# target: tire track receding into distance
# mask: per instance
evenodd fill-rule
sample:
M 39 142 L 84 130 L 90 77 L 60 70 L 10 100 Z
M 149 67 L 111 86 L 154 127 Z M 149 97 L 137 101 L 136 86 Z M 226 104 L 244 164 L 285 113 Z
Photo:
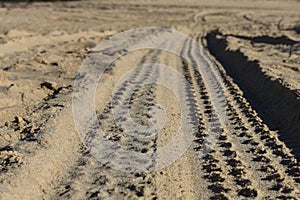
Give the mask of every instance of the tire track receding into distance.
M 110 198 L 115 196 L 119 196 L 123 198 L 136 198 L 142 196 L 147 196 L 155 194 L 155 188 L 149 187 L 152 182 L 152 177 L 148 177 L 146 173 L 139 173 L 129 174 L 124 172 L 111 169 L 104 163 L 97 162 L 94 158 L 90 157 L 86 158 L 87 154 L 83 153 L 79 159 L 78 166 L 74 166 L 74 170 L 70 171 L 68 176 L 74 181 L 62 182 L 60 187 L 62 191 L 57 195 L 61 198 L 78 198 L 78 196 L 92 198 L 96 197 L 103 198 Z M 141 87 L 132 94 L 129 93 L 131 84 L 136 84 L 150 78 L 154 79 L 158 72 L 151 73 L 152 68 L 139 67 L 146 62 L 153 62 L 158 55 L 158 52 L 151 51 L 142 57 L 139 64 L 137 64 L 138 68 L 134 72 L 121 86 L 116 94 L 113 98 L 118 101 L 126 97 L 130 101 L 131 111 L 135 107 L 139 108 L 144 107 L 151 109 L 152 104 L 150 99 L 154 98 L 153 88 L 149 88 L 145 89 Z M 140 152 L 155 151 L 156 142 L 156 138 L 146 141 L 128 136 L 121 127 L 117 126 L 115 120 L 124 120 L 121 115 L 119 118 L 114 118 L 111 111 L 117 102 L 113 102 L 109 100 L 101 111 L 97 111 L 98 115 L 99 123 L 103 126 L 106 133 L 104 137 L 113 142 L 128 150 L 136 151 Z M 140 116 L 141 118 L 139 122 L 143 121 L 143 117 L 145 113 L 140 113 L 130 112 L 135 117 Z M 77 190 L 80 188 L 85 188 L 85 194 Z M 146 190 L 143 185 L 148 185 Z M 117 66 L 112 70 L 117 70 Z M 114 76 L 114 71 L 113 73 L 109 76 Z M 122 60 L 121 63 L 116 65 L 122 65 Z M 153 162 L 148 165 L 153 165 Z

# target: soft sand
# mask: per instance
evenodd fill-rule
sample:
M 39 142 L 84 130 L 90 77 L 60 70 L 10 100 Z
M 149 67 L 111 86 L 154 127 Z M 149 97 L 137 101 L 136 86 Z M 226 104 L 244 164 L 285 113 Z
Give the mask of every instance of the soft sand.
M 299 135 L 299 101 L 297 97 L 300 87 L 300 47 L 299 43 L 300 5 L 299 1 L 235 1 L 231 0 L 195 1 L 164 1 L 152 0 L 136 1 L 132 0 L 125 3 L 121 1 L 90 1 L 59 3 L 8 4 L 4 2 L 5 7 L 0 8 L 0 152 L 0 199 L 211 199 L 243 199 L 247 197 L 259 199 L 300 199 L 300 167 L 295 157 L 300 156 Z M 108 139 L 116 139 L 122 148 L 132 148 L 136 151 L 155 151 L 165 145 L 173 137 L 180 122 L 180 110 L 178 101 L 166 88 L 155 86 L 143 87 L 133 95 L 131 115 L 138 123 L 148 123 L 147 110 L 152 103 L 159 103 L 168 114 L 164 129 L 154 138 L 145 143 L 132 143 L 114 124 L 112 113 L 108 109 L 113 88 L 121 76 L 137 65 L 154 61 L 171 66 L 185 76 L 193 88 L 194 96 L 189 98 L 187 102 L 199 110 L 199 126 L 196 132 L 194 141 L 184 154 L 168 167 L 155 172 L 130 174 L 112 169 L 100 163 L 85 150 L 75 129 L 72 113 L 72 87 L 77 71 L 89 52 L 100 42 L 121 31 L 145 26 L 166 27 L 180 31 L 193 37 L 206 48 L 202 53 L 217 74 L 217 79 L 223 86 L 222 91 L 227 102 L 226 115 L 228 119 L 210 152 L 204 157 L 199 157 L 199 151 L 203 148 L 211 113 L 215 110 L 216 103 L 195 66 L 184 62 L 172 54 L 149 50 L 138 51 L 119 58 L 101 80 L 96 92 L 96 111 Z M 245 75 L 240 82 L 234 67 L 238 67 L 239 61 L 249 68 L 255 59 L 258 74 L 266 73 L 266 77 L 282 86 L 278 87 L 280 102 L 271 88 L 275 87 L 273 82 L 255 79 L 262 76 L 256 76 L 245 70 Z M 191 59 L 198 60 L 198 52 L 194 52 L 195 46 L 173 44 Z M 134 80 L 151 78 L 146 68 L 138 72 Z M 156 71 L 153 77 L 169 78 L 160 71 Z M 204 37 L 213 30 L 218 30 L 218 34 Z M 237 60 L 232 68 L 228 67 L 230 60 Z M 248 87 L 251 81 L 258 90 Z M 266 98 L 259 108 L 260 97 Z M 173 79 L 175 87 L 180 81 Z M 216 54 L 217 60 L 208 53 Z M 272 102 L 270 107 L 263 103 Z M 226 59 L 221 55 L 232 56 Z M 230 71 L 232 78 L 226 73 Z

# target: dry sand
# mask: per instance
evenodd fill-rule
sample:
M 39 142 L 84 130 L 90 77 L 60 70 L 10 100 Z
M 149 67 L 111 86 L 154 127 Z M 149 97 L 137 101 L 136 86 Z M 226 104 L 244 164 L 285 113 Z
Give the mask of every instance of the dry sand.
M 0 174 L 0 199 L 247 199 L 300 199 L 300 150 L 299 140 L 300 136 L 300 1 L 261 0 L 249 1 L 244 0 L 180 1 L 136 0 L 122 1 L 76 1 L 76 2 L 1 4 L 0 13 Z M 106 139 L 116 142 L 120 147 L 140 152 L 154 152 L 166 145 L 176 134 L 181 118 L 180 103 L 168 89 L 155 85 L 142 86 L 131 98 L 131 115 L 136 123 L 147 124 L 152 117 L 148 113 L 156 103 L 165 109 L 167 118 L 160 133 L 146 142 L 133 142 L 116 126 L 110 109 L 111 95 L 114 87 L 123 75 L 135 66 L 149 62 L 156 62 L 170 66 L 182 74 L 191 85 L 193 94 L 184 102 L 198 112 L 196 116 L 199 124 L 192 143 L 182 156 L 165 168 L 152 172 L 126 173 L 97 161 L 82 143 L 74 125 L 72 109 L 72 97 L 73 85 L 77 72 L 83 61 L 96 45 L 117 33 L 131 28 L 150 27 L 165 27 L 182 32 L 194 38 L 203 48 L 199 53 L 193 44 L 170 44 L 195 63 L 187 63 L 172 54 L 156 50 L 140 50 L 120 57 L 102 77 L 95 96 L 97 117 L 106 134 Z M 222 96 L 226 102 L 226 123 L 221 123 L 222 130 L 207 155 L 199 157 L 204 147 L 213 112 L 218 111 L 218 104 L 214 96 L 215 91 L 209 87 L 209 81 L 220 85 Z M 180 88 L 180 80 L 168 77 L 163 71 L 140 68 L 131 81 L 169 79 L 184 97 L 186 91 Z M 211 79 L 201 72 L 200 57 L 205 58 L 215 77 Z M 129 95 L 128 88 L 124 88 L 123 96 Z M 163 35 L 157 34 L 153 39 L 159 39 Z

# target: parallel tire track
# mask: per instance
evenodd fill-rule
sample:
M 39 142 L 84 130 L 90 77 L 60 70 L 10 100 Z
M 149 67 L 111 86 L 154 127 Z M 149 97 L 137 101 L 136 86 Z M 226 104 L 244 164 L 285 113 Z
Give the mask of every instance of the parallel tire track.
M 270 131 L 266 125 L 259 119 L 237 87 L 226 74 L 224 70 L 213 61 L 203 47 L 199 49 L 192 45 L 199 44 L 187 41 L 182 48 L 181 54 L 189 57 L 192 63 L 182 61 L 180 70 L 191 86 L 186 95 L 191 97 L 187 100 L 199 113 L 199 126 L 192 146 L 195 153 L 198 153 L 199 161 L 189 160 L 191 166 L 198 162 L 201 168 L 197 176 L 206 184 L 210 199 L 255 198 L 266 199 L 270 198 L 289 199 L 297 199 L 299 195 L 299 167 L 294 157 L 289 152 L 285 145 L 279 141 L 276 134 Z M 159 198 L 163 191 L 155 189 L 155 178 L 160 175 L 137 173 L 130 175 L 114 171 L 101 164 L 92 165 L 90 160 L 81 167 L 75 165 L 75 169 L 88 170 L 82 174 L 72 172 L 74 177 L 83 175 L 90 186 L 84 190 L 89 199 L 119 196 L 130 198 L 144 197 L 149 198 Z M 98 114 L 101 124 L 105 129 L 109 140 L 116 142 L 126 149 L 144 153 L 157 150 L 157 137 L 147 142 L 136 139 L 132 142 L 124 134 L 122 129 L 115 125 L 110 110 L 115 106 L 108 103 L 104 110 Z M 133 117 L 137 123 L 146 124 L 151 117 L 147 114 L 156 101 L 155 86 L 139 88 L 132 96 L 130 100 L 130 107 Z M 159 77 L 161 72 L 141 69 L 130 77 L 132 83 Z M 63 186 L 67 189 L 58 196 L 72 198 L 76 197 L 71 190 L 82 184 L 77 183 L 73 186 L 69 182 L 70 186 Z M 129 90 L 130 82 L 126 82 L 114 98 L 121 99 L 129 95 L 125 92 Z M 153 56 L 141 58 L 141 65 L 150 59 L 150 62 L 158 62 L 160 52 L 156 51 Z M 220 114 L 220 107 L 226 111 L 226 121 L 222 121 Z M 218 97 L 223 97 L 226 101 L 220 101 Z M 100 169 L 107 173 L 99 173 Z M 121 115 L 119 120 L 125 120 Z M 152 162 L 155 166 L 155 157 Z M 196 37 L 197 43 L 200 37 Z M 211 131 L 215 131 L 213 136 Z M 286 166 L 291 167 L 286 170 Z M 78 182 L 80 178 L 75 178 Z M 108 180 L 113 180 L 110 184 Z M 85 160 L 84 155 L 81 159 Z
M 61 172 L 60 181 L 52 184 L 51 192 L 47 197 L 54 199 L 149 199 L 168 198 L 177 192 L 172 191 L 172 185 L 163 186 L 162 184 L 167 184 L 162 177 L 170 177 L 183 182 L 177 186 L 183 188 L 176 194 L 178 198 L 200 198 L 200 194 L 195 191 L 201 184 L 205 186 L 204 192 L 207 198 L 214 199 L 237 199 L 246 198 L 269 199 L 300 199 L 300 166 L 288 149 L 278 138 L 277 134 L 269 130 L 243 96 L 241 90 L 232 81 L 221 66 L 214 61 L 203 47 L 198 48 L 200 37 L 196 36 L 194 41 L 188 40 L 183 44 L 165 44 L 181 49 L 181 55 L 190 59 L 191 63 L 181 60 L 176 67 L 183 75 L 191 87 L 184 88 L 180 93 L 188 106 L 189 112 L 197 121 L 197 129 L 194 134 L 194 139 L 190 149 L 175 162 L 175 166 L 150 173 L 143 172 L 127 173 L 110 168 L 108 163 L 101 163 L 91 156 L 89 151 L 83 146 L 78 145 L 78 139 L 75 147 L 70 144 L 58 155 L 68 154 L 69 158 L 76 158 L 75 162 L 70 162 Z M 158 151 L 161 140 L 171 137 L 170 134 L 164 137 L 157 135 L 149 139 L 131 137 L 115 122 L 129 120 L 122 116 L 113 116 L 112 109 L 121 104 L 123 99 L 129 99 L 131 117 L 137 124 L 146 125 L 155 119 L 149 114 L 158 101 L 172 102 L 161 94 L 159 88 L 155 85 L 143 86 L 143 81 L 150 80 L 156 81 L 160 78 L 170 79 L 174 85 L 181 84 L 179 80 L 175 80 L 167 76 L 166 72 L 151 68 L 138 67 L 119 89 L 113 99 L 104 99 L 104 106 L 96 109 L 97 116 L 105 134 L 106 139 L 126 150 L 142 153 L 154 152 Z M 174 63 L 172 56 L 163 54 L 160 50 L 150 50 L 143 56 L 134 61 L 141 65 L 148 63 Z M 157 164 L 157 158 L 153 157 L 147 165 L 150 172 Z M 120 68 L 113 66 L 104 82 L 109 80 Z M 81 151 L 72 157 L 67 147 Z M 24 135 L 24 140 L 34 139 L 35 134 L 29 134 Z M 133 84 L 138 84 L 138 88 L 134 93 L 130 94 Z M 155 40 L 161 36 L 159 32 L 151 39 Z M 70 133 L 66 139 L 75 140 Z M 195 167 L 199 168 L 196 173 L 192 174 Z M 191 171 L 181 172 L 186 167 Z M 191 184 L 195 185 L 184 187 L 184 184 Z M 43 188 L 38 195 L 43 196 Z M 52 162 L 56 156 L 51 156 Z M 191 180 L 187 180 L 186 176 L 189 176 Z M 41 184 L 44 188 L 48 184 Z M 124 159 L 119 162 L 128 162 Z M 25 179 L 21 184 L 25 185 Z M 101 94 L 95 96 L 100 98 Z M 167 174 L 171 172 L 175 174 Z

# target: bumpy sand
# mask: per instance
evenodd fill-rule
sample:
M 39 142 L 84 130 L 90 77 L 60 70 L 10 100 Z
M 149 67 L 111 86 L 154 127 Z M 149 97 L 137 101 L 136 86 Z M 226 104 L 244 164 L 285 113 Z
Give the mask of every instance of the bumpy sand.
M 300 138 L 300 1 L 246 1 L 242 0 L 182 1 L 162 1 L 155 0 L 131 1 L 94 1 L 62 3 L 26 3 L 16 4 L 2 3 L 0 10 L 0 171 L 0 199 L 247 199 L 300 199 L 300 147 L 298 143 Z M 72 111 L 72 96 L 77 72 L 89 53 L 121 55 L 109 68 L 100 79 L 95 95 L 95 108 L 99 124 L 104 131 L 104 139 L 123 149 L 143 154 L 157 152 L 177 136 L 182 114 L 187 112 L 195 122 L 191 133 L 193 140 L 181 156 L 165 168 L 159 169 L 159 157 L 154 157 L 146 164 L 138 160 L 133 160 L 136 164 L 147 165 L 150 172 L 135 172 L 129 173 L 111 168 L 115 154 L 105 155 L 106 163 L 99 162 L 82 142 L 76 129 Z M 150 44 L 165 38 L 160 48 L 174 48 L 185 60 L 176 55 L 160 50 L 145 49 L 128 53 L 121 49 L 116 52 L 113 46 L 100 53 L 92 49 L 104 41 L 108 41 L 117 33 L 139 27 L 164 27 L 184 33 L 194 38 L 196 42 L 185 41 L 169 42 L 167 32 L 145 31 L 143 37 L 137 30 L 125 44 L 132 45 L 145 38 L 151 38 Z M 161 120 L 163 112 L 166 117 L 163 129 L 155 136 L 145 139 L 130 137 L 117 125 L 111 109 L 130 97 L 130 115 L 135 123 L 146 125 L 153 120 Z M 169 75 L 161 68 L 143 67 L 137 68 L 117 94 L 117 100 L 113 106 L 111 96 L 119 80 L 130 70 L 147 63 L 159 63 L 169 66 L 181 74 L 191 87 L 182 87 L 182 80 Z M 133 84 L 166 79 L 176 88 L 185 106 L 181 107 L 180 102 L 174 94 L 165 87 L 152 84 L 142 86 L 133 93 L 129 91 Z M 186 144 L 183 140 L 176 143 L 179 150 Z M 120 164 L 127 163 L 121 159 Z

